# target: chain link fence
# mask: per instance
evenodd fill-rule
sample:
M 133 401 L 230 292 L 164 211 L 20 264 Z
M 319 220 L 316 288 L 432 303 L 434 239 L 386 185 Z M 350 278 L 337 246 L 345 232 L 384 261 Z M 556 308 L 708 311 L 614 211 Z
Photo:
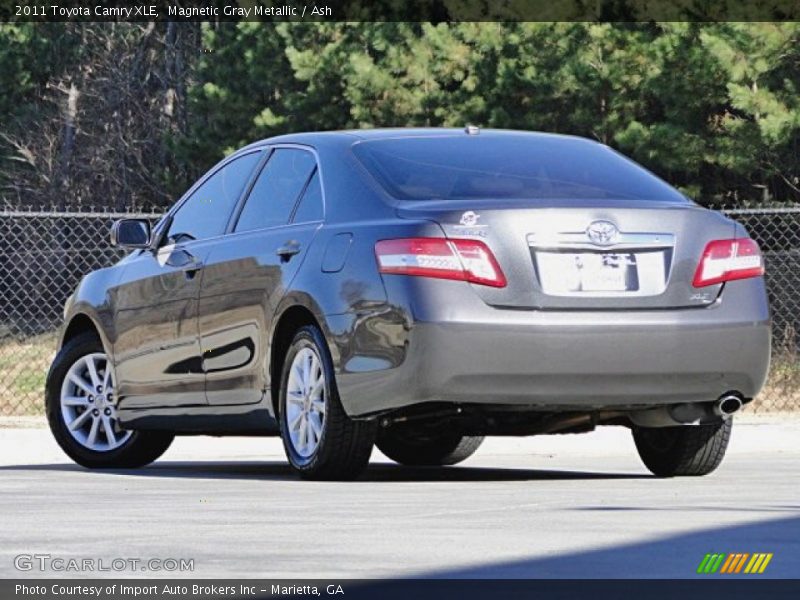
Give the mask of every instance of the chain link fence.
M 111 265 L 123 256 L 124 252 L 109 245 L 110 224 L 117 218 L 134 217 L 157 219 L 160 215 L 153 213 L 146 214 L 93 212 L 34 212 L 0 211 L 0 415 L 28 415 L 43 414 L 44 381 L 51 361 L 55 353 L 56 335 L 63 319 L 63 306 L 83 275 L 93 270 Z
M 800 411 L 800 339 L 797 334 L 800 327 L 800 207 L 787 208 L 736 209 L 723 211 L 746 227 L 752 237 L 757 240 L 764 256 L 768 291 L 772 315 L 772 359 L 769 378 L 766 386 L 749 410 L 756 412 L 779 411 Z
M 0 211 L 0 415 L 30 415 L 43 413 L 43 392 L 46 373 L 55 351 L 56 333 L 61 324 L 63 305 L 83 275 L 93 270 L 111 265 L 123 256 L 123 252 L 109 245 L 109 230 L 113 219 L 128 217 L 156 219 L 161 215 L 154 213 L 138 214 Z M 757 400 L 748 410 L 756 412 L 800 410 L 800 342 L 797 332 L 800 327 L 800 207 L 777 209 L 741 209 L 724 211 L 744 225 L 759 243 L 765 256 L 768 286 L 773 314 L 773 361 L 768 384 Z

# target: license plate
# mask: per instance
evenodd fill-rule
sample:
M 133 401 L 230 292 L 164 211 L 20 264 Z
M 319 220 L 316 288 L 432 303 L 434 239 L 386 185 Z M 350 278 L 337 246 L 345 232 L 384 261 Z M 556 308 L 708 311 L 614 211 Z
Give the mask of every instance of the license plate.
M 634 292 L 639 289 L 636 256 L 630 253 L 572 253 L 538 252 L 537 259 L 543 291 L 548 294 L 594 292 Z

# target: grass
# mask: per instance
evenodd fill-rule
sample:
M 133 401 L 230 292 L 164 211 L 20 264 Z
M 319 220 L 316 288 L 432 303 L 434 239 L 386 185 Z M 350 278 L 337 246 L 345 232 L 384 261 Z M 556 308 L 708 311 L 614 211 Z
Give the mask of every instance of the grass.
M 753 413 L 784 412 L 800 412 L 800 356 L 794 353 L 777 353 L 773 356 L 767 383 L 762 391 L 752 404 L 747 407 L 747 411 Z
M 55 354 L 56 333 L 49 333 L 18 341 L 8 341 L 0 342 L 0 415 L 9 416 L 37 415 L 44 413 L 44 389 L 47 370 Z
M 55 353 L 56 333 L 49 333 L 18 341 L 8 341 L 0 342 L 0 416 L 16 416 L 39 415 L 44 414 L 44 390 L 46 374 Z M 747 412 L 759 414 L 773 412 L 800 412 L 800 356 L 789 353 L 776 353 L 773 359 L 767 385 L 752 404 L 747 407 Z

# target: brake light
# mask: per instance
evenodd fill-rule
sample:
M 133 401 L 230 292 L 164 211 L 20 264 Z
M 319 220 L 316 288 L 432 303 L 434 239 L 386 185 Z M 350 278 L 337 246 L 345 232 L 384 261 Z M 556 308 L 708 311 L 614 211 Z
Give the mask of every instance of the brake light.
M 477 240 L 433 238 L 407 238 L 401 239 L 382 240 L 376 243 L 375 250 L 380 272 L 387 274 L 397 274 L 467 281 L 472 283 L 496 287 L 506 287 L 507 281 L 491 250 L 482 242 Z
M 757 243 L 753 239 L 746 238 L 744 239 L 716 240 L 709 242 L 706 246 L 694 277 L 693 283 L 694 287 L 700 287 L 717 284 L 728 281 L 761 276 L 764 272 L 763 258 Z

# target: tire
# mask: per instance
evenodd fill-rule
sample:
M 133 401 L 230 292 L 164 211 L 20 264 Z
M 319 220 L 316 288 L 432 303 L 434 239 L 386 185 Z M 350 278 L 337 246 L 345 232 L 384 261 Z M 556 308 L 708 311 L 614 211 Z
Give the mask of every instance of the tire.
M 149 432 L 125 430 L 119 428 L 116 417 L 113 371 L 106 377 L 108 362 L 102 343 L 96 335 L 87 333 L 74 337 L 66 343 L 57 354 L 48 373 L 45 394 L 45 405 L 48 422 L 55 440 L 66 454 L 79 465 L 94 469 L 136 468 L 151 463 L 166 451 L 175 436 L 170 432 Z M 87 386 L 92 382 L 101 381 L 101 391 L 90 398 L 90 388 L 80 388 L 70 374 L 75 375 Z M 90 361 L 96 371 L 93 377 L 89 371 Z M 69 428 L 67 418 L 74 428 Z
M 411 466 L 437 466 L 454 465 L 463 461 L 475 453 L 484 440 L 483 436 L 464 436 L 453 434 L 428 435 L 424 436 L 401 429 L 390 430 L 381 433 L 377 442 L 378 449 L 389 458 L 402 465 Z
M 729 441 L 732 428 L 732 418 L 721 422 L 707 425 L 685 426 L 662 428 L 633 428 L 633 436 L 637 450 L 645 466 L 655 475 L 661 477 L 686 476 L 702 476 L 712 472 L 722 463 Z
M 319 480 L 348 480 L 357 478 L 366 468 L 374 445 L 377 426 L 375 421 L 353 420 L 346 415 L 339 399 L 332 362 L 324 337 L 316 326 L 305 326 L 298 330 L 287 352 L 282 370 L 279 400 L 279 421 L 284 448 L 291 467 L 304 478 Z

